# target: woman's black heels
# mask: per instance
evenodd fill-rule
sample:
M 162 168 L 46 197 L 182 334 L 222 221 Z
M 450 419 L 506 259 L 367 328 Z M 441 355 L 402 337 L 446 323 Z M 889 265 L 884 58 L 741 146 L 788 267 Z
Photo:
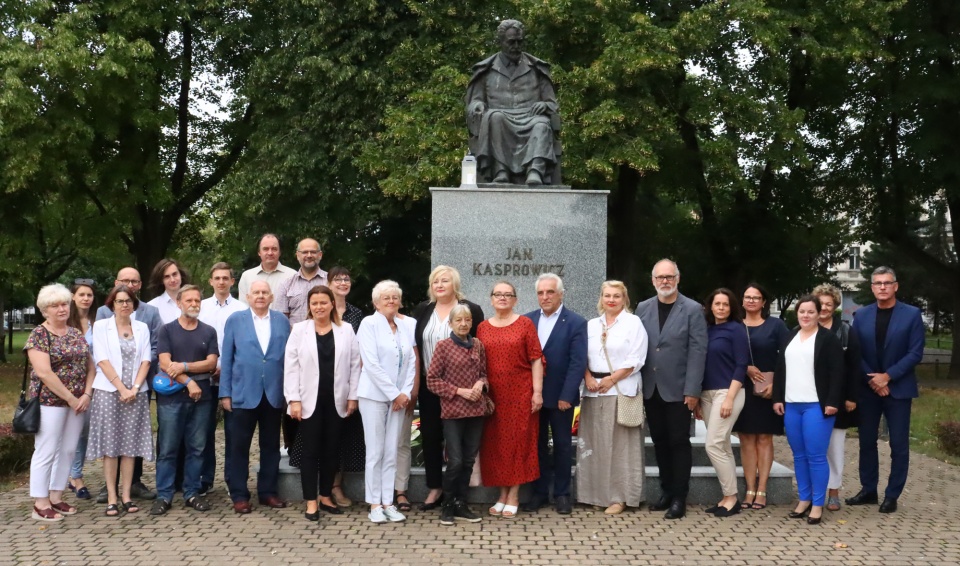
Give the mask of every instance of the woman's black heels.
M 789 512 L 788 516 L 789 518 L 798 519 L 804 518 L 809 512 L 812 505 L 808 505 L 808 506 L 800 512 L 794 511 Z

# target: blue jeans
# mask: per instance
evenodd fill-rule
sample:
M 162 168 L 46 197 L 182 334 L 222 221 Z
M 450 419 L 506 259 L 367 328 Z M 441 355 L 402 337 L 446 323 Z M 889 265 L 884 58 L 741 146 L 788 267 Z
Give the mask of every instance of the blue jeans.
M 827 452 L 836 416 L 825 416 L 819 403 L 788 403 L 785 406 L 784 424 L 787 438 L 794 455 L 795 474 L 798 486 L 799 501 L 812 501 L 813 506 L 823 506 L 826 498 L 827 487 L 829 480 L 829 466 L 827 458 Z
M 204 401 L 158 404 L 157 408 L 158 428 L 158 455 L 156 465 L 156 478 L 158 497 L 169 503 L 173 499 L 177 456 L 181 443 L 186 446 L 184 470 L 183 495 L 185 500 L 192 498 L 200 488 L 200 481 L 203 463 L 203 454 L 206 443 L 210 414 L 215 408 L 213 399 Z
M 83 470 L 88 443 L 88 439 L 90 418 L 90 411 L 83 412 L 84 418 L 83 428 L 77 446 L 74 460 L 72 464 L 69 476 L 70 479 L 79 479 L 83 478 Z

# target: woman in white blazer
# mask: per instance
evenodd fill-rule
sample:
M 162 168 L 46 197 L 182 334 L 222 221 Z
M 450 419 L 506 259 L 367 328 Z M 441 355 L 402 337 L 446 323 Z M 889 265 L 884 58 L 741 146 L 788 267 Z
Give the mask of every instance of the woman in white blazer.
M 402 291 L 395 281 L 385 280 L 375 286 L 372 293 L 373 304 L 378 312 L 363 319 L 359 329 L 358 338 L 363 365 L 358 389 L 359 407 L 362 416 L 366 448 L 365 485 L 365 499 L 371 506 L 369 517 L 375 523 L 404 521 L 406 517 L 393 506 L 393 493 L 395 484 L 397 451 L 399 436 L 403 431 L 404 414 L 410 401 L 415 376 L 416 360 L 410 326 L 399 321 L 397 315 L 402 299 Z
M 299 440 L 302 444 L 301 468 L 301 483 L 306 506 L 305 517 L 313 522 L 319 520 L 319 508 L 336 515 L 342 512 L 330 496 L 339 463 L 340 438 L 343 420 L 358 410 L 357 392 L 360 375 L 360 352 L 352 325 L 342 322 L 336 309 L 335 296 L 329 287 L 318 285 L 307 292 L 308 319 L 294 325 L 286 347 L 284 371 L 284 395 L 288 403 L 288 415 L 300 422 L 298 428 Z
M 128 287 L 122 285 L 115 288 L 106 299 L 105 305 L 113 311 L 115 316 L 97 321 L 93 328 L 93 357 L 96 365 L 88 444 L 86 456 L 88 461 L 103 457 L 105 479 L 108 492 L 107 516 L 115 517 L 121 515 L 117 502 L 117 484 L 118 458 L 121 477 L 121 507 L 128 513 L 138 512 L 139 508 L 131 499 L 130 493 L 135 457 L 141 457 L 152 462 L 154 454 L 148 390 L 145 384 L 151 362 L 151 339 L 148 325 L 131 318 L 140 302 Z

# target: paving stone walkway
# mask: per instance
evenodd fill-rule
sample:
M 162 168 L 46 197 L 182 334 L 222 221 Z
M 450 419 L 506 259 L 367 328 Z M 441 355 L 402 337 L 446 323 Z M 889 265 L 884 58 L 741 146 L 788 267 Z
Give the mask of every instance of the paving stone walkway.
M 436 514 L 413 511 L 404 524 L 373 525 L 367 521 L 365 508 L 357 504 L 341 516 L 324 515 L 319 525 L 304 520 L 302 502 L 283 510 L 256 508 L 250 516 L 234 515 L 221 482 L 210 497 L 215 506 L 212 512 L 201 513 L 185 508 L 180 499 L 166 516 L 153 518 L 144 511 L 117 519 L 104 517 L 102 505 L 80 501 L 80 513 L 56 524 L 41 524 L 29 518 L 31 503 L 26 486 L 0 495 L 0 565 L 98 565 L 211 564 L 250 565 L 376 564 L 411 565 L 434 564 L 549 564 L 553 565 L 626 564 L 960 564 L 960 468 L 912 453 L 910 478 L 897 514 L 879 515 L 875 506 L 850 508 L 826 515 L 824 524 L 813 526 L 785 517 L 791 506 L 773 506 L 722 520 L 705 514 L 701 506 L 689 508 L 687 518 L 666 522 L 661 514 L 635 509 L 613 518 L 589 507 L 578 506 L 572 515 L 562 516 L 549 509 L 534 515 L 521 513 L 516 520 L 485 518 L 480 524 L 439 525 Z M 846 496 L 856 492 L 857 440 L 847 439 Z M 87 484 L 98 487 L 103 483 L 98 463 L 87 469 Z M 792 467 L 786 442 L 780 437 L 776 446 L 777 459 Z M 149 465 L 144 479 L 153 487 L 153 468 Z M 881 458 L 889 458 L 884 445 Z

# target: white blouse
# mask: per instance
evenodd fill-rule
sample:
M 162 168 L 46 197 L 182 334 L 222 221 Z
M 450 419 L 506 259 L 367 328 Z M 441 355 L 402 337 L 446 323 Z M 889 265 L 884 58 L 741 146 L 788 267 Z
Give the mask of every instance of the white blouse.
M 799 332 L 788 345 L 784 352 L 786 370 L 785 387 L 785 401 L 792 403 L 814 403 L 819 402 L 814 375 L 814 365 L 816 332 L 803 342 L 800 338 Z
M 603 315 L 588 321 L 587 331 L 588 335 L 588 367 L 591 372 L 600 373 L 612 373 L 618 369 L 631 368 L 631 373 L 606 393 L 592 392 L 584 388 L 583 393 L 584 397 L 611 396 L 617 395 L 617 386 L 623 395 L 634 396 L 640 391 L 641 379 L 640 371 L 646 360 L 648 337 L 640 318 L 624 310 L 620 312 L 611 326 L 605 328 L 605 316 Z M 605 356 L 602 346 L 604 331 L 606 335 L 605 343 L 606 351 Z M 611 362 L 608 365 L 607 356 Z

